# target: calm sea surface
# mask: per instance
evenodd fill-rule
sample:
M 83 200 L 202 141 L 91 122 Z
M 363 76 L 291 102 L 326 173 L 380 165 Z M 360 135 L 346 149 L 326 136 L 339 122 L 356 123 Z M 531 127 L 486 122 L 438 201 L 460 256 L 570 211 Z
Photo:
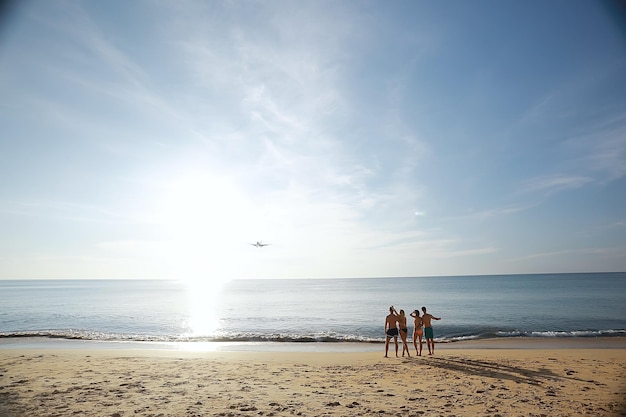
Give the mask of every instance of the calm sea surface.
M 384 319 L 391 304 L 408 313 L 425 305 L 432 314 L 443 319 L 434 322 L 436 341 L 450 341 L 499 337 L 503 338 L 525 336 L 549 338 L 571 337 L 626 336 L 626 273 L 567 274 L 361 279 L 261 280 L 235 280 L 223 283 L 147 280 L 0 280 L 0 339 L 31 336 L 51 338 L 120 341 L 217 341 L 336 342 L 353 341 L 376 342 L 384 340 Z

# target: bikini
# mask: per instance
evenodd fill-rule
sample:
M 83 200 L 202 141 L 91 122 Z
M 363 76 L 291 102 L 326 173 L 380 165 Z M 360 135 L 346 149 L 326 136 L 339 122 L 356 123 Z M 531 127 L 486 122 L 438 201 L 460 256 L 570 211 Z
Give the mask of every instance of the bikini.
M 423 330 L 422 325 L 423 327 L 423 321 L 422 323 L 420 319 L 420 324 L 416 326 L 415 330 L 416 334 L 421 336 L 423 334 Z

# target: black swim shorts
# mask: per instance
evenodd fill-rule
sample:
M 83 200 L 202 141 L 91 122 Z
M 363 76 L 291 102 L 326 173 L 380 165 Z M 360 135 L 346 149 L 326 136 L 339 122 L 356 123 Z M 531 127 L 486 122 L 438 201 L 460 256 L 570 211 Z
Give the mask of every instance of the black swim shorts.
M 387 337 L 393 337 L 398 336 L 398 329 L 396 328 L 389 328 L 386 333 L 387 335 Z

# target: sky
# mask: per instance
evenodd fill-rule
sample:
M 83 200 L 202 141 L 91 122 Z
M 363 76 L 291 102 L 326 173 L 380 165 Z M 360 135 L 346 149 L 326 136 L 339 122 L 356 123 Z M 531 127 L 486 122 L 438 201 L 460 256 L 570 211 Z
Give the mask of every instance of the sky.
M 154 0 L 120 1 L 31 0 L 5 7 L 0 22 L 0 279 L 45 278 L 337 278 L 626 271 L 626 16 L 619 2 L 586 0 L 520 1 L 326 1 L 168 1 Z M 250 245 L 258 241 L 271 244 L 261 248 Z

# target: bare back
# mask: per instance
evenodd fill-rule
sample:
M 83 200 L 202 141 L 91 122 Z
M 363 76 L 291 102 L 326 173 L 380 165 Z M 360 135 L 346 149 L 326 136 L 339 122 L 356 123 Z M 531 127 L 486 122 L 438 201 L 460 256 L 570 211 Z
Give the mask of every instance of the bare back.
M 423 323 L 425 327 L 432 327 L 431 322 L 433 316 L 432 315 L 428 313 L 424 313 L 422 316 L 422 323 Z
M 388 329 L 397 328 L 397 324 L 398 318 L 399 317 L 394 314 L 388 314 L 390 315 L 386 316 L 386 320 L 385 329 Z

